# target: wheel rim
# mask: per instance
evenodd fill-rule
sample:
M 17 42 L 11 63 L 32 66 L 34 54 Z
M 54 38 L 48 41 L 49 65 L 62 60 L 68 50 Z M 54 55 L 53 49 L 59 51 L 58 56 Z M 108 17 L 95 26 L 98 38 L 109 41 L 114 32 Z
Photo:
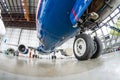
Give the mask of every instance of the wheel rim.
M 79 38 L 75 41 L 74 48 L 75 54 L 80 57 L 83 56 L 86 51 L 86 43 L 84 39 L 80 38 Z

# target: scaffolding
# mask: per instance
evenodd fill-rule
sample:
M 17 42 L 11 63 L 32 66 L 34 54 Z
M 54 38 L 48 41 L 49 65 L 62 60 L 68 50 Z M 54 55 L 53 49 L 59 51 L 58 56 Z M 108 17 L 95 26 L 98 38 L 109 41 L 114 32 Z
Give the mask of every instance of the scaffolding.
M 92 31 L 92 35 L 94 35 L 98 36 L 101 40 L 103 44 L 103 53 L 106 53 L 118 51 L 120 48 L 120 4 L 115 10 L 102 21 L 99 25 L 97 29 L 93 32 Z

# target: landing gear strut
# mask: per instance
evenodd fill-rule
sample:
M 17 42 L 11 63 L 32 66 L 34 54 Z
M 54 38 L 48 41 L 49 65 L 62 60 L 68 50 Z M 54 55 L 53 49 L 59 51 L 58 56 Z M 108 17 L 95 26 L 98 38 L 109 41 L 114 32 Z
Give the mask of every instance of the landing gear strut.
M 56 59 L 55 51 L 52 56 L 52 59 Z

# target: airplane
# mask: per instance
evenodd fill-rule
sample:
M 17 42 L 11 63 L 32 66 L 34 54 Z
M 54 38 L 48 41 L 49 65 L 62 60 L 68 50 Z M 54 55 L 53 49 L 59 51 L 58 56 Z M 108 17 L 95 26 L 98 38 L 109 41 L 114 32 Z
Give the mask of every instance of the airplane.
M 102 43 L 100 39 L 96 36 L 95 35 L 92 39 L 90 35 L 85 33 L 86 31 L 90 29 L 91 30 L 96 27 L 97 23 L 97 21 L 99 18 L 99 14 L 96 13 L 98 12 L 92 12 L 88 13 L 87 9 L 94 0 L 69 0 L 69 2 L 66 0 L 39 0 L 37 8 L 36 19 L 37 34 L 40 41 L 41 42 L 39 48 L 38 46 L 37 51 L 39 51 L 39 53 L 45 55 L 56 51 L 56 47 L 58 47 L 71 38 L 75 37 L 75 39 L 73 45 L 73 51 L 76 58 L 76 59 L 81 60 L 85 60 L 97 58 L 101 55 L 102 47 Z M 19 45 L 18 49 L 21 53 L 26 54 L 28 51 L 26 46 L 22 44 L 20 45 Z

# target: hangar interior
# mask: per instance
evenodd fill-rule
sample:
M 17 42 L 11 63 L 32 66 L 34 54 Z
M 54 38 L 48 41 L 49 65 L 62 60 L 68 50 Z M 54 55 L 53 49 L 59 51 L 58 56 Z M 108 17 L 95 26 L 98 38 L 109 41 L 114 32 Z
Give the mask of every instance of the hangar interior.
M 113 3 L 111 1 L 110 5 L 114 8 L 106 7 L 105 11 L 102 12 L 101 15 L 103 19 L 94 31 L 88 31 L 86 32 L 92 36 L 96 36 L 99 37 L 102 42 L 103 46 L 102 55 L 100 58 L 86 61 L 77 61 L 74 56 L 73 51 L 73 47 L 74 39 L 75 37 L 70 39 L 62 45 L 57 48 L 58 49 L 62 50 L 62 52 L 57 52 L 56 55 L 57 56 L 56 60 L 53 60 L 52 57 L 53 53 L 49 55 L 42 55 L 37 52 L 36 52 L 38 57 L 34 58 L 32 57 L 31 59 L 30 55 L 26 55 L 22 54 L 18 56 L 16 56 L 7 52 L 9 49 L 13 49 L 15 52 L 18 48 L 18 45 L 23 44 L 28 46 L 37 47 L 38 47 L 40 43 L 38 37 L 37 39 L 36 22 L 36 18 L 35 20 L 38 1 L 39 0 L 1 0 L 0 2 L 0 6 L 2 18 L 3 21 L 6 29 L 6 33 L 4 37 L 0 39 L 0 52 L 1 50 L 0 59 L 0 79 L 3 80 L 17 80 L 21 79 L 26 80 L 24 79 L 35 80 L 40 80 L 38 79 L 46 80 L 57 80 L 61 79 L 66 80 L 66 79 L 73 80 L 73 79 L 77 80 L 81 79 L 83 80 L 87 80 L 90 78 L 93 80 L 104 80 L 108 79 L 113 80 L 119 80 L 120 70 L 119 66 L 120 66 L 119 62 L 120 58 L 120 29 L 120 20 L 119 22 L 120 16 L 120 7 L 119 0 L 114 0 Z M 8 55 L 4 54 L 4 56 L 2 53 L 6 53 Z M 66 54 L 67 56 L 62 55 L 62 54 Z M 102 75 L 104 71 L 105 75 Z M 114 30 L 112 26 L 116 27 L 114 28 Z

